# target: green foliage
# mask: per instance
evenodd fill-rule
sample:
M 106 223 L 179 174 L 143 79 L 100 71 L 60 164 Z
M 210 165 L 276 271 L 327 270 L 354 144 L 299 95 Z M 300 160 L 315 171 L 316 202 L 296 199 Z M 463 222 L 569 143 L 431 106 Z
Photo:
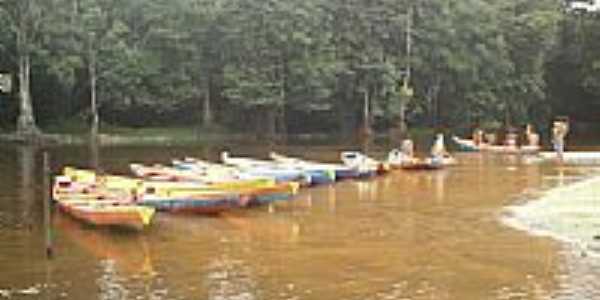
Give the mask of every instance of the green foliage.
M 197 123 L 203 110 L 212 109 L 221 125 L 235 127 L 241 121 L 238 116 L 250 113 L 266 113 L 254 118 L 264 122 L 289 123 L 291 113 L 327 115 L 338 120 L 339 127 L 357 128 L 362 120 L 366 94 L 369 118 L 390 127 L 399 116 L 401 100 L 408 104 L 408 122 L 413 125 L 467 126 L 473 123 L 518 123 L 544 120 L 554 107 L 560 109 L 565 90 L 572 89 L 585 96 L 600 97 L 600 23 L 596 17 L 565 16 L 556 0 L 459 1 L 357 0 L 291 0 L 269 1 L 213 0 L 64 0 L 35 1 L 0 0 L 0 56 L 13 57 L 16 50 L 12 19 L 18 11 L 27 12 L 30 20 L 32 63 L 46 86 L 34 88 L 34 98 L 45 98 L 35 102 L 37 112 L 59 105 L 68 108 L 45 114 L 45 118 L 68 119 L 89 110 L 89 66 L 95 58 L 98 86 L 98 101 L 106 119 L 125 125 L 144 125 L 146 121 L 133 121 L 141 111 L 149 115 L 145 120 L 168 115 L 175 125 Z M 412 54 L 405 53 L 409 6 L 412 10 Z M 413 66 L 409 86 L 402 86 L 405 65 Z M 2 60 L 0 70 L 15 71 L 16 65 Z M 565 67 L 573 76 L 561 82 L 559 78 Z M 41 92 L 50 88 L 57 92 L 51 97 Z M 7 109 L 4 116 L 15 112 Z M 307 124 L 290 124 L 299 127 Z

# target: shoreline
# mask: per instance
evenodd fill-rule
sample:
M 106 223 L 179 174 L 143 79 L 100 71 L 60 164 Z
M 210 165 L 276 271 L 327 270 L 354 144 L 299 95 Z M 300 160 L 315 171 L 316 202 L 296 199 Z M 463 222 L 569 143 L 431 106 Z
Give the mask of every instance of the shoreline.
M 575 182 L 569 183 L 543 191 L 541 196 L 520 204 L 512 205 L 505 208 L 502 218 L 502 223 L 517 230 L 526 232 L 534 236 L 547 237 L 568 245 L 577 250 L 581 250 L 583 255 L 591 255 L 595 257 L 600 257 L 600 173 L 589 176 L 585 176 Z
M 329 133 L 296 133 L 271 137 L 260 137 L 254 134 L 248 133 L 206 132 L 196 131 L 189 128 L 142 128 L 140 129 L 118 129 L 98 134 L 97 141 L 98 145 L 103 146 L 138 145 L 199 145 L 215 143 L 240 142 L 264 144 L 265 143 L 280 144 L 304 142 L 331 143 L 337 144 L 350 141 L 358 146 L 365 142 L 355 135 L 347 136 Z M 84 145 L 94 143 L 88 133 L 43 133 L 32 136 L 25 136 L 11 132 L 9 133 L 0 133 L 0 144 L 47 145 L 69 146 L 74 145 Z M 370 141 L 383 141 L 390 142 L 393 138 L 387 133 L 376 133 L 371 136 Z M 428 134 L 422 133 L 420 128 L 413 131 L 424 137 Z

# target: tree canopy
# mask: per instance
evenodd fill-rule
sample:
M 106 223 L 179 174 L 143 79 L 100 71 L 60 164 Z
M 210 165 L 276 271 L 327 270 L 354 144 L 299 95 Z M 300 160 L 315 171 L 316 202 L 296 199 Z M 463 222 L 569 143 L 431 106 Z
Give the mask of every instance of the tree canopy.
M 71 0 L 0 0 L 0 72 L 14 74 L 15 82 L 12 94 L 0 94 L 0 126 L 6 128 L 49 125 L 71 119 L 125 126 L 221 126 L 233 130 L 277 134 L 300 132 L 352 133 L 363 125 L 381 130 L 397 127 L 404 119 L 410 126 L 457 127 L 490 124 L 521 125 L 526 122 L 542 124 L 554 114 L 574 114 L 587 121 L 595 121 L 587 106 L 600 104 L 600 18 L 591 13 L 568 14 L 559 0 L 456 1 L 362 0 Z

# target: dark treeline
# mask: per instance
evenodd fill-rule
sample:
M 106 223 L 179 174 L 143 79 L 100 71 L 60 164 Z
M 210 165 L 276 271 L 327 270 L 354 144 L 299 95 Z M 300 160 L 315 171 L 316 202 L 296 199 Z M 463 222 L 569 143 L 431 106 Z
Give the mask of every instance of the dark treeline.
M 521 125 L 527 121 L 542 125 L 554 114 L 567 114 L 583 121 L 598 121 L 600 86 L 600 18 L 591 14 L 566 14 L 562 0 L 459 0 L 412 1 L 408 0 L 17 0 L 0 0 L 0 72 L 12 74 L 14 81 L 12 93 L 0 95 L 0 127 L 26 133 L 74 119 L 95 130 L 102 124 L 121 126 L 193 126 L 275 134 L 307 132 L 350 133 L 362 128 L 383 130 L 407 126 L 467 128 L 475 124 L 483 126 Z

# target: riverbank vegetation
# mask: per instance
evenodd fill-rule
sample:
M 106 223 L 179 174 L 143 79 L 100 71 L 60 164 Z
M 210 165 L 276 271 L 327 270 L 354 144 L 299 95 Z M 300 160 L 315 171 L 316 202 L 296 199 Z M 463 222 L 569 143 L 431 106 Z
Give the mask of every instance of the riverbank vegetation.
M 565 114 L 587 122 L 597 121 L 600 92 L 600 19 L 591 14 L 565 12 L 563 1 L 549 0 L 465 1 L 353 0 L 289 0 L 267 1 L 213 0 L 0 0 L 0 73 L 11 74 L 13 85 L 12 92 L 0 94 L 0 128 L 24 134 L 63 130 L 73 123 L 92 132 L 110 132 L 110 128 L 176 127 L 201 128 L 206 132 L 254 133 L 267 136 L 308 133 L 341 134 L 403 131 L 405 127 L 468 128 L 476 124 L 491 127 L 516 125 L 533 122 L 543 127 L 552 115 Z

